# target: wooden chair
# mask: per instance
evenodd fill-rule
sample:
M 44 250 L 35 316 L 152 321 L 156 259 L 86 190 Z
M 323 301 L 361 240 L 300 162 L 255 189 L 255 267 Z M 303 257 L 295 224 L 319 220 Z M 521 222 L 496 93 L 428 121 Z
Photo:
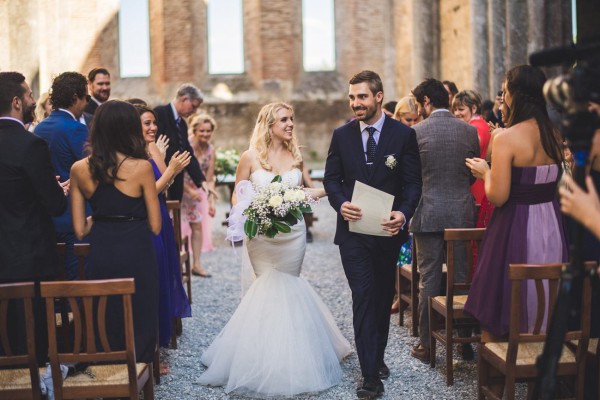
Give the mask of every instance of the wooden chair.
M 105 397 L 124 397 L 137 400 L 139 392 L 143 389 L 145 400 L 154 400 L 154 390 L 151 364 L 135 363 L 135 352 L 131 296 L 135 292 L 134 278 L 108 280 L 41 282 L 41 294 L 47 304 L 49 340 L 49 354 L 56 400 Z M 56 325 L 51 308 L 57 298 L 66 298 L 72 308 L 74 319 L 74 342 L 70 352 L 59 352 L 57 346 Z M 108 296 L 120 296 L 123 304 L 125 349 L 114 350 L 110 348 L 106 330 L 106 308 Z M 84 373 L 70 376 L 63 380 L 60 368 L 60 363 L 90 363 Z M 102 350 L 96 346 L 101 343 Z
M 398 268 L 396 273 L 397 291 L 399 298 L 399 326 L 404 326 L 404 311 L 410 307 L 412 322 L 412 336 L 418 337 L 419 318 L 418 311 L 418 290 L 419 274 L 417 269 L 416 246 L 413 238 L 412 247 L 412 260 L 411 264 L 402 265 Z
M 508 342 L 496 342 L 482 343 L 479 348 L 478 369 L 478 399 L 501 399 L 504 385 L 507 400 L 515 399 L 515 381 L 534 381 L 537 376 L 536 360 L 543 350 L 546 334 L 543 330 L 543 322 L 546 315 L 549 325 L 559 289 L 559 282 L 563 265 L 559 264 L 529 265 L 523 264 L 510 264 L 509 269 L 509 278 L 512 282 L 511 301 L 511 316 Z M 585 357 L 589 339 L 591 290 L 589 279 L 584 279 L 582 295 L 581 329 L 567 332 L 562 352 L 556 371 L 556 377 L 573 377 L 576 381 L 576 399 L 582 399 L 584 394 Z M 523 298 L 523 287 L 529 279 L 534 281 L 538 302 L 535 314 L 535 324 L 531 333 L 521 332 L 521 314 Z M 578 340 L 575 353 L 568 348 L 567 343 L 573 340 Z
M 39 371 L 36 359 L 34 317 L 32 305 L 32 300 L 35 295 L 34 282 L 6 284 L 0 285 L 0 347 L 2 351 L 0 357 L 0 399 L 12 400 L 21 399 L 41 399 L 40 380 L 40 371 L 43 375 L 43 369 Z M 8 317 L 9 301 L 22 301 L 24 308 L 26 328 L 27 354 L 16 354 L 11 347 L 7 328 L 10 323 Z M 14 369 L 4 369 L 8 367 L 26 367 Z
M 186 236 L 182 236 L 181 225 L 181 221 L 180 202 L 176 200 L 167 200 L 167 209 L 172 212 L 173 218 L 173 226 L 176 244 L 179 251 L 179 260 L 182 271 L 182 280 L 187 286 L 187 292 L 190 305 L 192 302 L 192 281 L 191 262 L 189 248 L 189 238 Z
M 447 259 L 446 292 L 443 296 L 429 297 L 430 341 L 430 366 L 435 368 L 436 354 L 436 340 L 446 347 L 446 385 L 453 385 L 453 344 L 458 343 L 471 343 L 480 341 L 480 336 L 460 337 L 453 336 L 454 328 L 478 326 L 477 321 L 464 313 L 464 308 L 468 295 L 461 293 L 467 293 L 471 285 L 471 279 L 474 266 L 473 257 L 473 243 L 478 248 L 486 228 L 465 228 L 463 229 L 445 229 L 444 236 L 447 246 Z M 455 243 L 461 241 L 466 241 L 467 261 L 467 270 L 465 282 L 455 282 Z M 444 324 L 437 323 L 439 319 L 444 319 Z
M 90 256 L 91 247 L 89 243 L 78 243 L 74 245 L 74 253 L 77 258 L 78 262 L 78 275 L 80 280 L 85 280 L 86 278 L 85 268 L 86 264 L 86 258 Z

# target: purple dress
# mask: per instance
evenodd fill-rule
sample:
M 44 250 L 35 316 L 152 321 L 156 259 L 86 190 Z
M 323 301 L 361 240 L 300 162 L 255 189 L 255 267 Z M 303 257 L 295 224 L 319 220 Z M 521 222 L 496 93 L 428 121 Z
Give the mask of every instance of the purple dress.
M 464 310 L 479 320 L 481 327 L 495 335 L 502 336 L 508 334 L 510 319 L 511 284 L 508 278 L 508 265 L 516 263 L 558 263 L 567 261 L 568 255 L 562 219 L 556 193 L 560 170 L 557 164 L 532 167 L 511 167 L 511 185 L 509 199 L 503 206 L 495 208 L 483 239 L 476 271 Z M 521 329 L 526 332 L 532 327 L 536 302 L 533 282 L 529 282 L 523 292 L 525 306 L 521 313 Z
M 172 223 L 167 209 L 165 196 L 162 192 L 159 196 L 160 211 L 162 222 L 162 227 L 159 235 L 152 235 L 158 266 L 159 288 L 159 343 L 161 347 L 167 347 L 171 336 L 173 318 L 182 318 L 191 316 L 191 308 L 186 294 L 182 284 L 181 273 Z M 154 171 L 155 179 L 158 180 L 162 175 L 154 161 L 150 160 Z

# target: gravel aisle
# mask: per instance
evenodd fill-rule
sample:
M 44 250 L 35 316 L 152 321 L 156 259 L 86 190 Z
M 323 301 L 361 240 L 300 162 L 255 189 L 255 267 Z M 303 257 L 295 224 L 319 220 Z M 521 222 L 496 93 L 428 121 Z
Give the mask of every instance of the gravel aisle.
M 215 221 L 213 238 L 217 250 L 203 255 L 203 265 L 213 274 L 212 278 L 193 277 L 193 317 L 183 320 L 183 333 L 178 341 L 179 348 L 162 352 L 170 364 L 171 374 L 162 377 L 161 382 L 155 389 L 157 399 L 227 399 L 239 397 L 226 395 L 221 387 L 214 388 L 198 385 L 197 379 L 204 369 L 199 360 L 201 354 L 226 323 L 237 306 L 240 297 L 239 266 L 234 252 L 224 239 L 226 229 L 219 224 L 228 208 L 226 204 L 219 204 Z M 380 399 L 476 399 L 476 361 L 466 362 L 455 358 L 454 387 L 446 387 L 445 382 L 444 351 L 438 347 L 437 366 L 433 369 L 411 357 L 408 353 L 418 340 L 409 334 L 410 326 L 401 327 L 397 326 L 398 317 L 393 315 L 385 361 L 391 370 L 391 377 L 385 381 L 385 395 Z M 343 334 L 353 345 L 351 294 L 342 269 L 337 246 L 332 245 L 335 226 L 335 214 L 325 199 L 316 207 L 315 214 L 319 219 L 313 227 L 314 242 L 308 245 L 302 273 L 331 310 Z M 356 399 L 355 390 L 361 378 L 356 354 L 352 353 L 342 364 L 344 378 L 340 384 L 318 395 L 296 397 L 300 399 Z M 409 313 L 404 318 L 410 323 Z

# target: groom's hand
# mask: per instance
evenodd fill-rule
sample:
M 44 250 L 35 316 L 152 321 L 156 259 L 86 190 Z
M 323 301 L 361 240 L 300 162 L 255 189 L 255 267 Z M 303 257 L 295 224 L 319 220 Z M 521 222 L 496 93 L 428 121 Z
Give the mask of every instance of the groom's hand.
M 382 222 L 382 226 L 383 230 L 390 232 L 391 236 L 398 234 L 400 230 L 403 226 L 405 222 L 405 217 L 403 213 L 399 211 L 391 211 L 391 219 L 383 223 Z
M 362 212 L 360 208 L 358 206 L 354 205 L 348 201 L 347 201 L 342 204 L 340 212 L 343 217 L 345 221 L 357 221 L 361 219 L 362 217 Z

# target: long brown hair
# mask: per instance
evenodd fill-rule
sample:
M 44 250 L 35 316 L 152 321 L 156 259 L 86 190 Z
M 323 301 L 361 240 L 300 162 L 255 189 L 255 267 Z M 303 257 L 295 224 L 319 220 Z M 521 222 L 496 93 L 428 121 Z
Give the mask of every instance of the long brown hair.
M 91 154 L 89 158 L 89 168 L 93 179 L 99 182 L 112 183 L 116 180 L 122 180 L 118 176 L 118 171 L 123 161 L 119 163 L 117 157 L 117 152 L 124 154 L 125 158 L 148 159 L 143 138 L 140 117 L 134 106 L 128 103 L 117 100 L 109 100 L 97 109 L 92 124 L 90 134 L 90 142 Z
M 564 157 L 560 138 L 560 134 L 549 118 L 543 93 L 543 86 L 546 80 L 546 76 L 540 69 L 527 65 L 521 65 L 512 68 L 506 74 L 506 88 L 510 93 L 512 100 L 512 104 L 510 107 L 504 102 L 504 108 L 507 113 L 507 126 L 509 127 L 532 118 L 536 120 L 539 128 L 542 145 L 545 151 L 557 164 L 561 165 Z

